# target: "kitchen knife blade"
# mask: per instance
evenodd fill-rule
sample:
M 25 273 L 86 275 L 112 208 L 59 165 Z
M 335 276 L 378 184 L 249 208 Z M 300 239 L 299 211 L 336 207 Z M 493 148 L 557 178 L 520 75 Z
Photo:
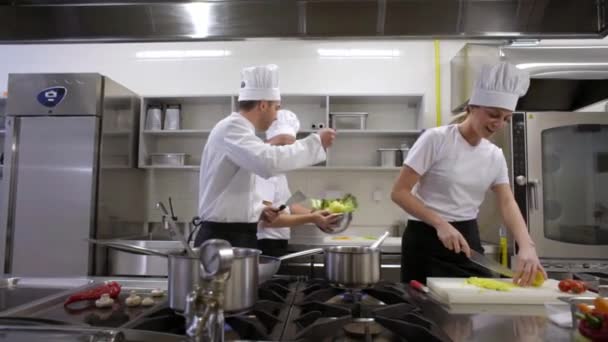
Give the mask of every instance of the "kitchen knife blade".
M 285 203 L 279 207 L 278 211 L 282 211 L 283 210 L 287 207 L 292 205 L 293 204 L 304 202 L 307 198 L 301 191 L 295 191 L 291 196 Z
M 513 278 L 514 274 L 512 270 L 489 258 L 472 249 L 471 250 L 471 255 L 470 260 L 475 263 L 485 268 L 494 272 L 505 276 L 509 278 Z

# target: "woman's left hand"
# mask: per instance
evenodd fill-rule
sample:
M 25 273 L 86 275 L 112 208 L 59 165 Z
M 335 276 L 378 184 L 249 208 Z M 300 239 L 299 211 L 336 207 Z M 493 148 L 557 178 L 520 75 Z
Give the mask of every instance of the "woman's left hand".
M 520 286 L 528 286 L 532 284 L 536 276 L 537 272 L 541 272 L 544 278 L 547 279 L 547 274 L 540 262 L 535 249 L 533 246 L 520 247 L 517 257 L 517 265 L 513 279 L 514 283 Z

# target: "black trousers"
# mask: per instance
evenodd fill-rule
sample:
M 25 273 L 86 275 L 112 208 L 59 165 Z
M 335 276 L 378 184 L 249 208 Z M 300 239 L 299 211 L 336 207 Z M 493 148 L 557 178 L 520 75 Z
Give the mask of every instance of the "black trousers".
M 258 242 L 258 246 L 261 251 L 263 255 L 278 257 L 288 254 L 288 240 L 282 239 L 259 239 Z
M 234 247 L 253 248 L 257 249 L 257 223 L 223 223 L 207 221 L 203 221 L 195 240 L 195 247 L 200 246 L 205 241 L 211 239 L 220 239 L 227 240 Z
M 426 284 L 427 277 L 469 277 L 473 276 L 486 277 L 492 277 L 491 272 L 471 262 L 464 253 L 457 254 L 443 246 L 434 227 L 420 221 L 409 220 L 402 239 L 401 282 L 408 283 L 412 280 L 417 280 Z M 483 251 L 476 219 L 471 221 L 450 222 L 463 236 L 471 248 L 483 255 Z

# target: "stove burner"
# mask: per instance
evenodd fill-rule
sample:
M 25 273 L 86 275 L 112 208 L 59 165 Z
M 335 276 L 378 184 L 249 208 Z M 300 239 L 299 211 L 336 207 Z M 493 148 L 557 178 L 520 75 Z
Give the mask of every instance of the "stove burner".
M 384 329 L 381 325 L 375 322 L 373 318 L 368 318 L 366 319 L 362 319 L 354 320 L 354 322 L 346 324 L 343 329 L 347 334 L 359 337 L 371 336 L 375 336 L 381 333 Z
M 337 295 L 329 299 L 324 303 L 333 304 L 357 304 L 379 306 L 385 305 L 387 304 L 373 297 L 368 294 L 361 291 L 348 291 L 341 294 Z

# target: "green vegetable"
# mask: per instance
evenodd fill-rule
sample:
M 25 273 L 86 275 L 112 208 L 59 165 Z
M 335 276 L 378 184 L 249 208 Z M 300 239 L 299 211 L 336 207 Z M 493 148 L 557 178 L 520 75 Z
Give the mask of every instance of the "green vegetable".
M 356 197 L 351 194 L 346 194 L 343 198 L 337 199 L 311 199 L 313 209 L 318 210 L 327 210 L 333 213 L 349 213 L 354 211 L 357 209 L 358 205 Z
M 585 314 L 585 319 L 589 324 L 590 327 L 596 329 L 600 329 L 602 326 L 602 321 L 600 318 L 588 313 Z

